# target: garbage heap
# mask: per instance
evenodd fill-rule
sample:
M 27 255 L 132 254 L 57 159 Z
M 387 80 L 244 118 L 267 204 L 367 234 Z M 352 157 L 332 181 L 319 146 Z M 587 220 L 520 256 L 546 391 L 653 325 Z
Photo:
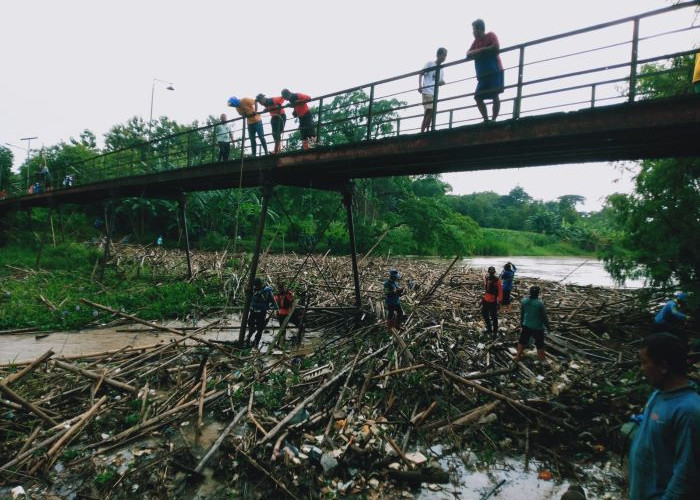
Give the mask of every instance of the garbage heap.
M 625 443 L 617 428 L 640 409 L 649 390 L 636 369 L 636 345 L 647 330 L 649 297 L 634 291 L 575 286 L 517 278 L 512 309 L 502 309 L 500 334 L 487 336 L 479 315 L 482 273 L 456 264 L 395 259 L 361 262 L 362 307 L 356 311 L 349 259 L 322 256 L 302 257 L 264 256 L 259 273 L 270 283 L 285 280 L 293 289 L 305 291 L 309 322 L 307 337 L 300 344 L 293 329 L 280 333 L 276 322 L 268 324 L 272 340 L 259 351 L 237 345 L 238 325 L 230 325 L 230 343 L 207 340 L 207 331 L 222 327 L 222 318 L 203 319 L 196 330 L 177 330 L 90 301 L 118 318 L 179 334 L 177 340 L 136 349 L 130 347 L 73 358 L 60 357 L 52 349 L 30 363 L 0 366 L 0 493 L 20 486 L 29 498 L 230 498 L 411 498 L 413 489 L 425 483 L 436 489 L 456 479 L 453 471 L 439 466 L 437 453 L 456 453 L 469 467 L 484 466 L 500 456 L 522 456 L 546 467 L 556 479 L 566 478 L 591 483 L 581 468 L 591 462 L 604 463 L 618 457 Z M 548 360 L 540 364 L 532 352 L 521 362 L 513 362 L 519 322 L 518 298 L 533 284 L 540 285 L 553 328 L 546 337 Z M 408 316 L 401 330 L 385 327 L 382 285 L 388 270 L 394 266 L 402 270 L 406 292 L 402 300 Z M 242 301 L 239 285 L 228 291 Z M 243 283 L 243 274 L 232 281 Z

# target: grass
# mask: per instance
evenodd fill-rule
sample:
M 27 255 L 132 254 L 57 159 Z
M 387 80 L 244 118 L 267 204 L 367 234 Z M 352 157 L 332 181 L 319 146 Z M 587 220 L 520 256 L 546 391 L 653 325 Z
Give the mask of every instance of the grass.
M 140 276 L 127 279 L 114 269 L 108 268 L 102 283 L 91 278 L 93 267 L 100 253 L 93 247 L 75 243 L 67 243 L 56 247 L 46 246 L 43 251 L 41 269 L 34 270 L 36 255 L 35 250 L 17 246 L 4 247 L 0 253 L 0 329 L 8 329 L 32 327 L 42 330 L 68 330 L 82 327 L 92 322 L 106 322 L 112 319 L 109 313 L 87 306 L 79 300 L 83 298 L 148 319 L 181 318 L 220 306 L 224 301 L 221 284 L 213 280 L 183 283 L 180 276 L 161 276 L 155 282 L 147 271 Z M 40 297 L 52 303 L 57 310 L 52 310 Z
M 473 255 L 506 256 L 594 256 L 589 252 L 585 251 L 567 242 L 563 242 L 554 236 L 537 233 L 500 229 L 482 228 L 482 239 L 478 242 Z
M 92 278 L 93 269 L 101 254 L 95 246 L 78 243 L 65 243 L 54 247 L 47 244 L 43 249 L 40 269 L 35 269 L 38 244 L 25 241 L 2 247 L 0 254 L 0 330 L 31 327 L 40 330 L 68 330 L 81 328 L 92 323 L 105 323 L 113 319 L 109 313 L 84 305 L 79 299 L 83 298 L 151 320 L 156 320 L 200 316 L 201 312 L 220 307 L 226 302 L 222 284 L 213 279 L 184 283 L 181 276 L 158 275 L 157 280 L 148 269 L 138 275 L 134 270 L 119 270 L 108 268 L 103 280 L 99 283 Z M 582 256 L 591 255 L 572 245 L 559 241 L 556 237 L 540 234 L 498 229 L 482 229 L 482 237 L 475 250 L 474 255 L 507 256 Z M 52 309 L 42 297 L 57 309 Z

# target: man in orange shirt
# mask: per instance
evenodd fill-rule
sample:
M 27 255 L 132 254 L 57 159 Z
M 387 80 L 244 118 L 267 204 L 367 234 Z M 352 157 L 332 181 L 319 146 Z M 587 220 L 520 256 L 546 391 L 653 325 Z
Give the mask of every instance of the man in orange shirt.
M 272 130 L 272 134 L 275 144 L 274 154 L 279 154 L 281 151 L 281 137 L 285 127 L 286 121 L 286 114 L 283 106 L 284 102 L 284 98 L 280 96 L 268 98 L 263 94 L 261 93 L 256 96 L 256 102 L 261 104 L 270 115 L 270 122 Z
M 283 98 L 287 100 L 293 107 L 293 116 L 299 118 L 299 129 L 302 141 L 303 149 L 308 149 L 310 142 L 313 146 L 316 141 L 316 131 L 314 121 L 307 102 L 312 98 L 308 95 L 300 93 L 293 93 L 288 89 L 284 88 L 281 93 Z
M 239 99 L 235 96 L 228 99 L 228 106 L 233 107 L 237 110 L 238 114 L 246 118 L 251 143 L 252 155 L 256 156 L 256 134 L 260 142 L 262 147 L 267 155 L 267 146 L 263 131 L 262 118 L 257 112 L 257 104 L 255 100 L 247 97 Z
M 486 334 L 498 334 L 498 309 L 503 298 L 503 294 L 501 281 L 496 274 L 495 266 L 488 267 L 488 275 L 484 277 L 484 293 L 482 297 L 481 313 L 486 327 Z

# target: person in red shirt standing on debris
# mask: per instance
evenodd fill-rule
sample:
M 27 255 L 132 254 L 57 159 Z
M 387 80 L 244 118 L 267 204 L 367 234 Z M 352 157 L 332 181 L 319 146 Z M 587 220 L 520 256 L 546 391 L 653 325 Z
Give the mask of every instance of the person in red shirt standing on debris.
M 299 119 L 299 129 L 301 136 L 303 149 L 308 149 L 310 144 L 315 146 L 316 140 L 316 133 L 315 126 L 309 106 L 307 104 L 311 97 L 305 94 L 299 93 L 293 93 L 288 89 L 284 88 L 281 92 L 282 97 L 288 101 L 293 107 L 293 116 Z
M 502 282 L 496 274 L 495 266 L 488 267 L 488 273 L 484 278 L 484 293 L 482 297 L 481 311 L 486 327 L 486 334 L 498 334 L 498 311 L 503 297 Z

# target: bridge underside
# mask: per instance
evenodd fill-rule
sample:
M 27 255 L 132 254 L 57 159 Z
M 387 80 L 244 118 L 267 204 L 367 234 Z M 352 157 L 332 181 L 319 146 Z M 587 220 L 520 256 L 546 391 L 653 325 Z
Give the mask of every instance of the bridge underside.
M 436 131 L 432 133 L 400 136 L 342 146 L 324 147 L 277 156 L 244 159 L 242 177 L 240 160 L 186 168 L 74 187 L 0 202 L 0 210 L 73 203 L 93 203 L 106 199 L 133 196 L 160 198 L 173 198 L 184 192 L 259 186 L 268 184 L 338 189 L 350 179 L 425 174 L 606 161 L 633 160 L 649 158 L 700 156 L 700 96 L 690 95 L 671 99 L 643 101 L 519 119 Z

